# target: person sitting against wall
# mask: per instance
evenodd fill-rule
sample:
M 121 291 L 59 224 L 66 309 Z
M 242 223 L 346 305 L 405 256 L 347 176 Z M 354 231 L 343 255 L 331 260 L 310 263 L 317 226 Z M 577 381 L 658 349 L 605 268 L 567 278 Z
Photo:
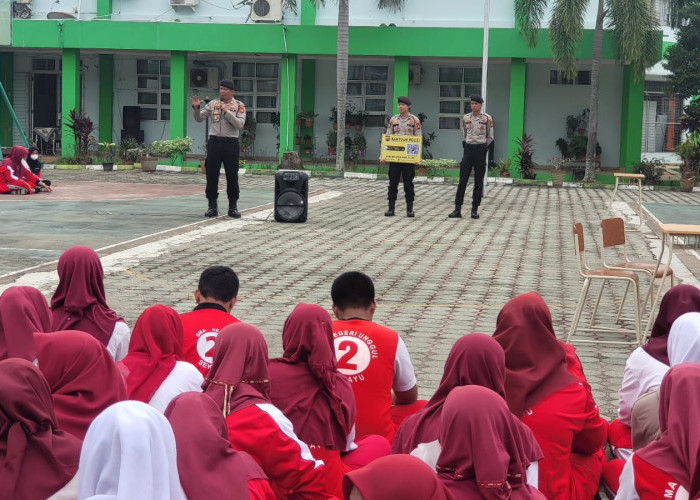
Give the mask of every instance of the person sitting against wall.
M 52 188 L 41 180 L 41 178 L 32 173 L 27 164 L 26 159 L 29 153 L 27 149 L 21 146 L 13 146 L 10 150 L 8 157 L 4 158 L 0 164 L 0 194 L 33 194 L 38 189 L 44 188 L 51 193 Z

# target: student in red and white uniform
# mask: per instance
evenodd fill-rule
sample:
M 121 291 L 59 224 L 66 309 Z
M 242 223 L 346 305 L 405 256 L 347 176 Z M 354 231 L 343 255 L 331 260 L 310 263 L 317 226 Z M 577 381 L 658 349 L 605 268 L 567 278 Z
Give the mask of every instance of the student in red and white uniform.
M 104 345 L 115 361 L 122 360 L 129 350 L 130 330 L 123 318 L 119 317 L 107 304 L 104 285 L 104 273 L 100 259 L 95 251 L 85 246 L 75 246 L 66 250 L 59 259 L 57 268 L 59 283 L 51 299 L 52 319 L 52 331 L 74 330 L 83 331 L 92 335 Z
M 248 453 L 234 450 L 229 441 L 228 429 L 224 418 L 216 403 L 206 394 L 190 392 L 180 395 L 173 399 L 165 411 L 165 417 L 169 420 L 175 437 L 177 452 L 177 465 L 181 484 L 188 500 L 233 500 L 240 499 L 261 500 L 276 500 L 266 475 Z
M 312 456 L 307 445 L 297 437 L 290 421 L 269 401 L 270 379 L 268 368 L 268 349 L 262 334 L 254 325 L 239 322 L 223 327 L 218 336 L 214 352 L 213 364 L 203 386 L 205 393 L 212 397 L 225 416 L 231 444 L 234 449 L 247 452 L 260 465 L 270 481 L 277 498 L 316 499 L 336 498 L 326 492 L 325 465 Z
M 597 454 L 607 438 L 607 427 L 600 418 L 598 409 L 581 382 L 567 370 L 566 354 L 556 339 L 549 310 L 542 298 L 534 291 L 509 300 L 499 313 L 494 337 L 503 347 L 506 357 L 506 399 L 509 407 L 533 432 L 545 456 L 539 463 L 539 490 L 550 500 L 590 500 L 597 493 L 603 464 Z
M 51 313 L 45 297 L 38 289 L 26 286 L 11 286 L 0 294 L 0 360 L 8 358 L 21 358 L 32 362 L 37 358 L 32 333 L 37 332 L 51 332 Z
M 146 403 L 163 412 L 174 397 L 184 392 L 200 391 L 205 378 L 189 363 L 182 361 L 182 325 L 178 313 L 172 308 L 158 304 L 146 309 L 137 320 L 131 340 L 128 354 L 118 365 L 126 381 L 128 398 Z
M 700 436 L 698 424 L 700 417 L 700 363 L 682 363 L 671 368 L 664 377 L 660 390 L 659 420 L 661 433 L 660 438 L 633 454 L 624 467 L 620 482 L 620 488 L 616 496 L 616 500 L 636 500 L 659 499 L 684 500 L 688 499 L 694 472 L 697 468 L 700 455 Z
M 391 442 L 401 421 L 424 406 L 427 401 L 417 401 L 418 390 L 414 370 L 406 345 L 397 332 L 372 321 L 376 307 L 374 284 L 366 274 L 354 271 L 342 274 L 334 281 L 331 291 L 333 313 L 337 319 L 333 324 L 335 350 L 339 370 L 351 382 L 357 406 L 356 436 L 360 438 L 372 434 L 381 435 Z
M 623 379 L 619 394 L 618 418 L 610 423 L 610 445 L 617 458 L 627 459 L 632 454 L 631 429 L 631 415 L 633 406 L 640 397 L 657 389 L 660 385 L 663 377 L 669 368 L 669 361 L 667 345 L 671 326 L 678 317 L 688 312 L 700 312 L 700 289 L 691 285 L 677 285 L 668 290 L 662 299 L 649 341 L 644 345 L 635 349 L 627 360 L 623 374 Z
M 10 150 L 7 158 L 3 159 L 0 163 L 0 194 L 14 193 L 19 194 L 33 194 L 37 185 L 51 192 L 51 187 L 43 182 L 39 177 L 33 174 L 26 163 L 26 159 L 29 153 L 27 149 L 21 146 L 13 146 Z
M 213 266 L 206 269 L 201 273 L 198 286 L 194 293 L 194 297 L 197 304 L 193 311 L 181 315 L 184 334 L 183 350 L 184 360 L 194 365 L 205 377 L 212 365 L 214 347 L 217 336 L 222 327 L 240 320 L 231 315 L 231 311 L 236 302 L 239 288 L 239 279 L 235 272 L 229 267 L 223 266 Z

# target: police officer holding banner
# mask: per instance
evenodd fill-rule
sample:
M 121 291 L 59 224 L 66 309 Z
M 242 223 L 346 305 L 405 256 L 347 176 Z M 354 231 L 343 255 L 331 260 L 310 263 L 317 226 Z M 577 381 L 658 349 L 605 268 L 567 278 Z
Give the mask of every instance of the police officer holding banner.
M 464 151 L 460 166 L 460 177 L 455 198 L 455 210 L 448 215 L 449 218 L 461 218 L 461 209 L 464 199 L 464 195 L 469 178 L 473 168 L 475 175 L 472 201 L 471 218 L 479 219 L 478 209 L 482 199 L 484 178 L 486 170 L 486 158 L 487 152 L 494 140 L 493 121 L 491 116 L 481 111 L 484 100 L 480 95 L 470 95 L 471 105 L 471 112 L 464 115 L 461 123 L 464 136 L 462 144 Z
M 421 162 L 418 156 L 416 163 L 407 163 L 389 162 L 388 208 L 384 215 L 389 216 L 395 216 L 395 204 L 398 193 L 398 187 L 399 181 L 402 177 L 406 203 L 406 217 L 414 217 L 413 204 L 415 198 L 413 180 L 415 176 L 415 165 Z M 414 115 L 409 112 L 412 102 L 407 96 L 401 96 L 397 98 L 399 114 L 392 116 L 388 124 L 386 135 L 397 135 L 422 136 L 422 132 L 420 120 Z M 386 161 L 382 158 L 380 162 L 384 163 Z

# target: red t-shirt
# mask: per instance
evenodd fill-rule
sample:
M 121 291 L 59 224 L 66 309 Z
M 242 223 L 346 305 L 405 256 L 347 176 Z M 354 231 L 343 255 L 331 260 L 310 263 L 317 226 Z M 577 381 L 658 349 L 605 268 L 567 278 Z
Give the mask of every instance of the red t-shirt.
M 230 314 L 220 304 L 206 303 L 201 303 L 193 311 L 180 315 L 183 326 L 183 348 L 184 360 L 192 364 L 206 377 L 211 367 L 216 337 L 222 328 L 239 320 Z
M 395 427 L 391 419 L 392 391 L 394 380 L 396 352 L 399 338 L 398 333 L 388 328 L 370 321 L 358 319 L 338 320 L 332 322 L 335 350 L 339 370 L 351 382 L 357 405 L 356 432 L 357 440 L 372 433 L 386 437 L 391 443 L 395 434 Z

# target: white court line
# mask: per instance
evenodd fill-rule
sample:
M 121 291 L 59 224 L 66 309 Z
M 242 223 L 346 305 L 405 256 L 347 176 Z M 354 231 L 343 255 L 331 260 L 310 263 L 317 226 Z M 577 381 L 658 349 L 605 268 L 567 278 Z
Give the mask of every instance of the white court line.
M 118 272 L 138 264 L 141 259 L 148 259 L 158 257 L 173 247 L 198 240 L 203 237 L 224 232 L 229 230 L 243 227 L 250 224 L 258 224 L 266 220 L 275 209 L 259 210 L 241 219 L 234 219 L 221 215 L 213 225 L 210 220 L 200 221 L 143 236 L 104 247 L 94 250 L 98 253 L 109 249 L 185 228 L 193 228 L 191 231 L 176 235 L 157 241 L 147 243 L 101 257 L 103 267 L 105 275 Z M 0 286 L 0 293 L 11 286 L 33 286 L 45 293 L 54 289 L 58 279 L 55 271 L 43 272 L 30 272 L 47 265 L 55 264 L 59 260 L 52 260 L 20 270 L 0 275 L 0 279 L 12 276 L 19 275 L 14 282 Z M 308 201 L 309 205 L 332 199 L 342 195 L 341 191 L 328 191 L 312 197 Z M 260 205 L 244 210 L 251 211 L 265 205 Z M 210 224 L 200 228 L 194 228 L 206 222 Z

